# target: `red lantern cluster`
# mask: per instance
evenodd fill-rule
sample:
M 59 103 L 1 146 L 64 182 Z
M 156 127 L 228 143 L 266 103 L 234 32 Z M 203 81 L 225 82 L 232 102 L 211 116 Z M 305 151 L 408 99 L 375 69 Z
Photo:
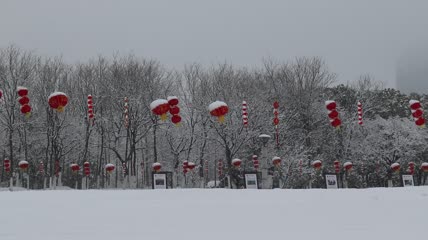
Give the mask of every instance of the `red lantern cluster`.
M 396 173 L 394 172 L 399 172 L 400 168 L 400 164 L 398 163 L 393 163 L 391 166 L 391 167 L 392 172 Z
M 68 98 L 66 94 L 62 92 L 53 92 L 48 98 L 48 102 L 50 107 L 58 112 L 63 112 L 65 107 L 68 103 Z
M 312 165 L 315 170 L 320 170 L 322 166 L 322 162 L 320 160 L 316 160 L 312 162 Z
M 409 174 L 413 175 L 414 173 L 415 167 L 415 163 L 413 162 L 409 162 L 408 164 L 408 168 Z
M 28 169 L 29 165 L 30 164 L 26 161 L 23 160 L 18 163 L 18 167 L 23 171 L 26 171 Z
M 338 174 L 340 173 L 340 162 L 337 160 L 335 160 L 334 163 L 335 173 Z
M 277 101 L 275 101 L 273 105 L 274 109 L 273 111 L 274 115 L 273 123 L 275 126 L 276 127 L 278 126 L 279 122 L 279 117 L 278 119 L 279 111 L 279 102 Z
M 221 176 L 223 175 L 223 160 L 219 160 L 218 163 L 218 175 Z
M 153 114 L 160 116 L 161 120 L 164 121 L 167 119 L 167 113 L 169 112 L 170 108 L 169 102 L 167 100 L 163 99 L 157 99 L 150 104 L 150 108 Z
M 232 161 L 232 165 L 237 168 L 239 168 L 241 166 L 242 160 L 238 159 L 233 159 Z
M 4 159 L 4 165 L 3 163 L 4 169 L 5 172 L 10 172 L 11 168 L 11 161 L 8 159 Z
M 111 174 L 115 169 L 115 165 L 110 163 L 109 163 L 105 165 L 105 169 L 107 173 Z
M 280 157 L 273 157 L 272 160 L 272 164 L 277 167 L 280 166 L 281 162 L 282 161 Z
M 77 164 L 74 163 L 70 165 L 71 170 L 74 174 L 78 174 L 76 173 L 80 170 L 80 166 Z
M 325 102 L 326 109 L 328 110 L 328 118 L 329 116 L 331 126 L 332 126 L 338 129 L 339 127 L 340 129 L 341 121 L 339 117 L 339 114 L 336 108 L 337 108 L 337 105 L 335 101 L 329 100 Z
M 410 100 L 409 102 L 413 118 L 414 118 L 415 123 L 418 127 L 423 128 L 425 127 L 425 119 L 423 115 L 424 113 L 420 102 L 416 100 Z
M 44 165 L 43 161 L 40 161 L 39 165 L 39 169 L 37 170 L 39 170 L 39 174 L 42 175 L 44 174 Z
M 363 114 L 362 103 L 360 102 L 359 101 L 357 105 L 358 117 L 358 123 L 359 125 L 363 125 Z
M 257 171 L 259 167 L 258 155 L 257 157 L 257 155 L 253 155 L 252 157 L 253 165 L 254 169 Z
M 423 172 L 428 173 L 428 162 L 425 162 L 421 164 L 421 168 Z
M 188 161 L 183 161 L 182 168 L 183 166 L 183 174 L 185 175 L 188 171 Z
M 344 169 L 349 172 L 352 168 L 353 167 L 353 163 L 351 162 L 345 162 L 343 165 Z
M 129 126 L 129 112 L 128 99 L 126 96 L 124 99 L 124 124 L 125 128 L 128 128 Z
M 30 100 L 28 96 L 28 89 L 24 87 L 18 87 L 17 90 L 17 92 L 20 97 L 18 98 L 18 102 L 19 102 L 21 106 L 20 110 L 22 114 L 24 114 L 26 118 L 30 117 L 31 113 L 31 107 L 29 104 Z
M 196 164 L 194 162 L 188 162 L 188 168 L 191 172 L 194 168 L 195 170 Z
M 225 119 L 225 115 L 228 113 L 229 109 L 227 104 L 221 101 L 215 101 L 208 106 L 208 109 L 211 115 L 218 118 L 219 123 L 223 123 Z
M 244 127 L 247 127 L 248 125 L 248 112 L 247 105 L 246 101 L 243 101 L 242 104 L 242 118 Z
M 84 168 L 84 172 L 85 176 L 89 176 L 90 174 L 90 163 L 88 162 L 84 162 L 83 166 Z
M 177 126 L 179 125 L 182 119 L 180 115 L 179 116 L 180 110 L 180 109 L 178 106 L 179 101 L 177 97 L 173 96 L 172 96 L 167 97 L 167 98 L 169 105 L 169 111 L 172 116 L 171 117 L 171 122 L 175 124 Z
M 161 163 L 157 162 L 156 162 L 152 164 L 152 170 L 155 172 L 159 172 L 160 171 L 162 167 Z
M 94 123 L 94 116 L 93 103 L 93 99 L 92 95 L 88 95 L 87 99 L 88 111 L 88 119 L 89 123 L 93 125 Z

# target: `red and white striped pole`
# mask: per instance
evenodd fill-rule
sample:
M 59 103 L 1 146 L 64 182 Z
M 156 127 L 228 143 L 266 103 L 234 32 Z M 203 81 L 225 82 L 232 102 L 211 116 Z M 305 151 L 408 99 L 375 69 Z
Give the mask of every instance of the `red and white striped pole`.
M 357 105 L 358 105 L 357 111 L 358 109 L 358 123 L 359 125 L 363 125 L 363 119 L 362 115 L 363 117 L 362 103 L 360 102 L 359 101 Z
M 242 118 L 244 127 L 247 127 L 248 125 L 248 112 L 247 105 L 246 101 L 243 101 L 242 104 Z

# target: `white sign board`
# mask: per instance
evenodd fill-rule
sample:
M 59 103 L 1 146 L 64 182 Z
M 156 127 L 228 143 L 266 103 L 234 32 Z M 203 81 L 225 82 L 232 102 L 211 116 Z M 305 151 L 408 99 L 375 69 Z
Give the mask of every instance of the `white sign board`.
M 252 173 L 248 173 L 246 174 L 245 175 L 245 184 L 247 189 L 258 189 L 257 174 Z
M 154 189 L 165 189 L 167 188 L 166 183 L 166 174 L 153 174 L 153 178 L 154 184 L 153 182 Z
M 414 186 L 414 182 L 413 177 L 412 175 L 402 175 L 403 186 L 405 187 Z
M 338 189 L 338 187 L 337 176 L 335 175 L 330 174 L 326 174 L 325 176 L 326 184 L 326 188 L 329 189 Z

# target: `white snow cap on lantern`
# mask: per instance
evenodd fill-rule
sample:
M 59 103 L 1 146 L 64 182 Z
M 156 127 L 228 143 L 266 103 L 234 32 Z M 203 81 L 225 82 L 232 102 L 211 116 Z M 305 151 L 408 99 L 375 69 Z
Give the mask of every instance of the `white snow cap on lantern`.
M 312 165 L 321 164 L 323 163 L 319 160 L 316 160 L 312 162 Z
M 399 167 L 401 165 L 398 163 L 393 163 L 391 166 L 391 168 Z
M 253 155 L 252 158 L 258 158 L 258 155 Z
M 63 95 L 67 96 L 65 93 L 61 92 L 55 92 L 51 94 L 50 94 L 48 98 L 49 99 L 56 96 Z
M 232 162 L 233 166 L 235 163 L 240 163 L 243 161 L 239 159 L 233 159 Z
M 114 167 L 115 167 L 115 165 L 111 163 L 109 163 L 105 165 L 105 168 Z
M 281 160 L 281 158 L 277 156 L 276 156 L 272 158 L 272 162 L 275 162 L 277 160 Z
M 158 100 L 154 100 L 150 105 L 150 109 L 152 110 L 159 106 L 163 104 L 168 104 L 168 101 L 164 99 L 156 99 Z
M 157 162 L 156 162 L 152 164 L 152 167 L 161 166 L 162 166 L 161 163 Z M 189 162 L 189 164 L 190 164 L 190 163 Z
M 329 100 L 325 101 L 325 106 L 326 106 L 332 103 L 334 103 L 336 102 L 332 100 Z
M 412 105 L 416 103 L 420 103 L 420 101 L 416 100 L 410 100 L 409 103 L 409 105 Z
M 178 101 L 178 97 L 174 96 L 168 96 L 167 98 L 167 102 L 168 101 L 177 99 Z
M 195 163 L 193 162 L 188 162 L 187 165 L 190 166 L 195 166 Z
M 421 165 L 421 167 L 428 167 L 428 162 L 423 162 Z
M 348 162 L 350 161 L 346 162 L 342 165 L 346 168 L 348 166 L 352 166 L 353 165 L 352 162 Z
M 74 163 L 73 163 L 69 165 L 71 166 L 69 167 L 78 166 L 78 164 Z
M 19 86 L 17 87 L 17 91 L 24 90 L 28 90 L 28 88 L 27 87 Z
M 266 134 L 263 134 L 259 135 L 259 138 L 270 138 L 271 136 Z
M 212 103 L 208 106 L 208 109 L 210 112 L 214 110 L 215 109 L 220 108 L 218 107 L 229 106 L 224 102 L 220 101 L 216 101 Z
M 23 160 L 19 162 L 18 165 L 19 166 L 23 165 L 28 164 L 28 162 L 24 160 Z

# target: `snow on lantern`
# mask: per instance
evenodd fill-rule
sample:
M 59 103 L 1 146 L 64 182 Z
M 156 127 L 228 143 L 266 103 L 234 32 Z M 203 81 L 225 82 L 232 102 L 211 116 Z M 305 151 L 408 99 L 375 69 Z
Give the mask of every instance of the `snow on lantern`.
M 316 160 L 312 162 L 312 165 L 315 170 L 320 170 L 322 166 L 322 162 L 320 160 Z
M 191 162 L 188 162 L 188 168 L 189 170 L 193 170 L 195 167 L 196 166 L 195 163 Z
M 70 164 L 71 171 L 74 173 L 76 173 L 80 170 L 80 166 L 78 164 L 74 163 L 72 164 Z
M 150 104 L 150 108 L 153 114 L 160 116 L 161 120 L 164 121 L 167 119 L 167 114 L 170 108 L 170 106 L 167 100 L 163 99 L 157 99 Z
M 415 123 L 418 127 L 423 128 L 425 127 L 425 119 L 423 115 L 424 113 L 421 104 L 418 100 L 410 100 L 409 103 L 412 114 L 412 116 L 414 119 Z
M 337 129 L 339 128 L 341 124 L 341 120 L 340 120 L 338 111 L 336 109 L 337 105 L 335 101 L 329 100 L 325 102 L 326 109 L 328 110 L 328 118 L 329 116 L 331 126 L 335 127 Z
M 208 106 L 208 109 L 211 115 L 217 117 L 219 122 L 222 123 L 223 123 L 225 119 L 225 115 L 228 113 L 229 109 L 227 104 L 221 101 L 215 101 Z
M 178 105 L 179 101 L 177 97 L 175 96 L 168 96 L 167 99 L 169 105 L 174 106 Z
M 246 101 L 243 101 L 242 104 L 242 118 L 244 127 L 247 127 L 248 125 L 248 112 L 247 105 Z
M 399 172 L 400 168 L 400 164 L 398 163 L 394 163 L 390 166 L 393 173 L 394 172 Z
M 66 94 L 62 92 L 53 92 L 48 98 L 48 102 L 50 107 L 54 109 L 58 112 L 62 112 L 64 111 L 64 107 L 66 106 L 68 102 L 68 98 Z
M 4 169 L 5 172 L 10 172 L 11 168 L 11 163 L 9 159 L 4 159 L 4 165 L 3 163 Z
M 363 125 L 363 114 L 362 103 L 360 102 L 358 102 L 357 105 L 358 120 L 358 124 L 361 125 Z
M 18 163 L 18 166 L 22 171 L 26 171 L 28 169 L 29 165 L 29 163 L 27 161 L 23 160 Z
M 161 163 L 156 162 L 152 164 L 152 170 L 155 172 L 159 172 L 160 171 L 162 167 Z
M 30 100 L 28 96 L 28 89 L 24 87 L 18 87 L 17 90 L 17 92 L 20 97 L 18 98 L 18 102 L 19 102 L 21 106 L 20 110 L 22 114 L 24 114 L 26 118 L 29 118 L 31 114 L 31 107 L 29 104 Z
M 258 155 L 257 157 L 257 155 L 253 155 L 252 158 L 253 162 L 253 166 L 256 171 L 259 167 Z
M 87 176 L 91 175 L 90 174 L 90 163 L 88 162 L 84 162 L 83 166 L 84 168 L 84 174 Z
M 346 162 L 343 164 L 343 168 L 344 167 L 346 171 L 350 171 L 352 169 L 353 165 L 353 163 L 351 162 Z
M 423 172 L 427 173 L 428 171 L 428 162 L 425 162 L 421 164 L 421 168 Z
M 335 172 L 336 174 L 340 173 L 340 161 L 336 160 L 335 159 L 334 164 Z
M 272 158 L 272 164 L 275 166 L 279 166 L 280 165 L 282 160 L 281 159 L 281 158 L 276 156 Z
M 115 169 L 115 165 L 110 163 L 109 163 L 105 165 L 105 169 L 107 173 L 111 174 Z
M 26 87 L 18 86 L 17 88 L 17 92 L 20 97 L 23 97 L 28 95 L 28 89 Z
M 242 160 L 238 159 L 233 159 L 232 161 L 232 165 L 237 168 L 239 168 L 241 166 Z

